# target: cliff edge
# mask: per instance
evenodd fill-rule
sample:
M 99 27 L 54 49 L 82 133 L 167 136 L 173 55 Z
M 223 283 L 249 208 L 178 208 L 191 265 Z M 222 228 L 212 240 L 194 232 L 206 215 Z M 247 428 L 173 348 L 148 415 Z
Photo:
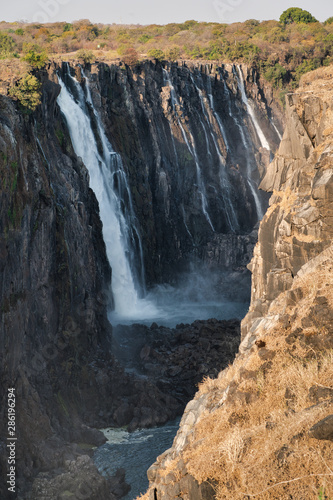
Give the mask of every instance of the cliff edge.
M 250 266 L 252 273 L 252 293 L 250 310 L 242 323 L 242 341 L 236 361 L 214 380 L 208 379 L 204 381 L 194 399 L 187 406 L 172 448 L 166 451 L 148 471 L 150 487 L 144 498 L 151 500 L 232 498 L 307 499 L 328 498 L 333 495 L 333 474 L 330 466 L 333 456 L 333 389 L 332 385 L 333 279 L 332 211 L 333 189 L 333 67 L 322 68 L 303 77 L 300 88 L 286 98 L 286 127 L 280 147 L 261 184 L 262 189 L 273 192 L 269 208 L 260 225 L 259 237 Z

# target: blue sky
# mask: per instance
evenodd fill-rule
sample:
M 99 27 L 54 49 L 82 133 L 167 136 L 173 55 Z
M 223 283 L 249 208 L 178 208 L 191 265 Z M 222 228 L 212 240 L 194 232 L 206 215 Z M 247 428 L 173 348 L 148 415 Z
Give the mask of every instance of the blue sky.
M 280 14 L 289 7 L 299 7 L 307 10 L 319 20 L 323 21 L 333 15 L 333 5 L 332 0 L 303 0 L 296 2 L 292 0 L 281 0 L 277 2 L 271 2 L 267 0 L 143 0 L 139 2 L 134 0 L 15 0 L 1 6 L 1 19 L 7 21 L 23 20 L 33 22 L 71 21 L 81 19 L 89 19 L 93 22 L 135 24 L 149 24 L 153 23 L 162 24 L 174 22 L 182 22 L 189 19 L 194 19 L 198 21 L 213 21 L 230 23 L 250 19 L 266 20 L 271 19 L 279 19 Z

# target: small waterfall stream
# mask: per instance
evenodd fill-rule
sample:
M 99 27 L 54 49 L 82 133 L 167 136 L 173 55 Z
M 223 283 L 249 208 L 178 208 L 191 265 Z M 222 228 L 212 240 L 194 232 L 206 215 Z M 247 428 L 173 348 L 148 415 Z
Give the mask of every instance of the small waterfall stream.
M 170 89 L 171 100 L 173 109 L 184 140 L 191 155 L 195 161 L 197 177 L 197 182 L 201 199 L 202 205 L 202 210 L 212 230 L 215 231 L 208 212 L 208 207 L 205 186 L 202 180 L 201 168 L 196 151 L 195 143 L 192 135 L 189 130 L 188 133 L 190 138 L 191 144 L 188 139 L 184 128 L 179 117 L 178 111 L 180 108 L 180 104 L 177 97 L 174 87 L 171 81 L 170 75 L 167 70 L 163 67 L 163 74 L 165 81 L 165 83 Z
M 215 150 L 219 160 L 220 170 L 220 184 L 225 207 L 225 211 L 231 231 L 236 232 L 239 228 L 239 226 L 236 213 L 233 206 L 230 195 L 231 193 L 231 187 L 227 177 L 226 168 L 226 162 L 219 146 L 214 128 L 214 122 L 215 120 L 221 133 L 227 152 L 229 148 L 223 125 L 221 120 L 215 111 L 210 79 L 208 76 L 209 85 L 207 93 L 209 97 L 209 103 L 203 92 L 196 83 L 194 78 L 191 74 L 191 80 L 197 91 L 200 100 L 202 112 L 210 136 L 213 142 Z M 207 138 L 206 129 L 201 119 L 201 123 L 205 133 L 205 137 Z M 200 77 L 203 88 L 204 86 L 201 78 Z
M 241 93 L 242 100 L 246 107 L 249 115 L 250 116 L 257 133 L 259 139 L 262 147 L 270 151 L 270 147 L 268 142 L 258 122 L 253 109 L 251 105 L 248 100 L 245 90 L 245 86 L 243 77 L 242 70 L 238 64 L 236 67 L 235 75 L 238 82 L 238 87 Z

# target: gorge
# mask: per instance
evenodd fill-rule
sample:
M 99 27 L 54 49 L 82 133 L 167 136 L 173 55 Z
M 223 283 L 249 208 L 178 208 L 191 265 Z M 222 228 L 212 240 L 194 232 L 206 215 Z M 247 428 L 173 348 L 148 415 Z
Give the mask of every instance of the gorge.
M 82 498 L 113 498 L 103 477 L 98 475 L 79 444 L 101 445 L 104 437 L 92 428 L 129 425 L 130 430 L 164 423 L 180 414 L 203 376 L 215 376 L 233 360 L 239 339 L 236 326 L 224 320 L 243 317 L 249 305 L 250 277 L 247 267 L 257 240 L 258 221 L 264 216 L 251 267 L 253 278 L 250 310 L 242 324 L 242 344 L 235 364 L 248 382 L 246 359 L 260 351 L 267 366 L 274 357 L 268 349 L 259 350 L 255 343 L 278 321 L 291 322 L 287 313 L 277 320 L 272 311 L 281 292 L 291 307 L 304 297 L 294 282 L 308 261 L 322 254 L 329 263 L 330 213 L 324 202 L 330 196 L 329 101 L 308 89 L 309 99 L 303 99 L 301 92 L 287 97 L 287 128 L 276 159 L 270 164 L 279 144 L 285 119 L 271 89 L 251 67 L 230 65 L 146 62 L 131 68 L 123 65 L 89 64 L 82 66 L 54 62 L 38 73 L 43 85 L 42 104 L 33 115 L 23 116 L 9 99 L 1 95 L 1 169 L 2 173 L 1 236 L 2 365 L 4 386 L 16 385 L 18 404 L 18 430 L 21 447 L 19 486 L 21 498 L 57 498 L 60 486 L 64 495 L 76 474 L 79 479 L 74 490 Z M 193 425 L 200 422 L 202 414 L 224 405 L 224 399 L 240 392 L 237 375 L 230 390 L 214 387 L 212 394 L 203 389 L 187 407 L 174 447 L 148 472 L 151 485 L 147 498 L 176 498 L 178 489 L 185 490 L 183 498 L 213 498 L 211 476 L 198 471 L 186 454 L 192 445 Z M 128 336 L 128 345 L 147 363 L 128 367 L 116 339 Z M 162 383 L 158 371 L 164 364 L 149 353 L 174 357 L 173 376 L 165 366 Z M 82 472 L 94 479 L 87 495 L 82 484 Z M 180 397 L 170 389 L 177 378 L 184 379 Z M 275 194 L 267 213 L 268 195 L 256 187 L 262 178 L 262 188 Z M 305 161 L 316 156 L 317 163 L 302 170 Z M 189 344 L 198 352 L 198 360 L 193 357 Z M 180 481 L 170 478 L 176 469 Z M 292 220 L 284 214 L 291 206 Z M 177 301 L 182 314 L 174 313 Z M 319 230 L 317 220 L 325 221 Z M 243 395 L 248 404 L 252 396 Z

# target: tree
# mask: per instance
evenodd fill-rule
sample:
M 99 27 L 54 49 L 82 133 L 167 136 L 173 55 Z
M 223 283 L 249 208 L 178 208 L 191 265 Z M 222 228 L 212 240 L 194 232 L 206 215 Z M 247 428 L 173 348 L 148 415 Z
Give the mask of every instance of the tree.
M 294 7 L 293 7 L 286 10 L 281 14 L 280 19 L 280 23 L 285 24 L 283 25 L 294 23 L 300 24 L 301 23 L 309 23 L 318 22 L 309 12 L 300 8 Z
M 160 49 L 150 49 L 148 52 L 148 56 L 151 58 L 155 59 L 157 61 L 162 61 L 164 58 L 165 60 L 165 55 L 163 51 Z
M 41 84 L 36 77 L 28 73 L 19 80 L 14 86 L 9 89 L 8 93 L 12 98 L 16 99 L 27 112 L 31 112 L 34 111 L 41 101 Z
M 167 59 L 172 62 L 176 61 L 180 56 L 181 52 L 180 48 L 176 46 L 173 46 L 166 50 L 165 55 L 166 59 Z
M 23 58 L 23 60 L 27 62 L 32 66 L 35 68 L 39 69 L 43 67 L 47 61 L 48 59 L 48 55 L 45 50 L 40 47 L 40 46 L 29 43 L 23 45 L 23 51 L 25 54 Z
M 123 53 L 123 57 L 122 58 L 124 63 L 129 66 L 133 66 L 137 64 L 138 62 L 139 57 L 137 51 L 132 47 L 128 47 L 130 48 L 125 49 Z
M 333 16 L 331 17 L 329 17 L 324 23 L 324 25 L 331 24 L 333 23 Z
M 7 35 L 6 33 L 0 32 L 0 58 L 4 58 L 8 57 L 13 54 L 16 45 L 14 41 L 11 36 Z
M 91 50 L 81 49 L 77 51 L 76 55 L 77 59 L 78 59 L 84 62 L 85 64 L 90 63 L 92 62 L 95 56 Z

